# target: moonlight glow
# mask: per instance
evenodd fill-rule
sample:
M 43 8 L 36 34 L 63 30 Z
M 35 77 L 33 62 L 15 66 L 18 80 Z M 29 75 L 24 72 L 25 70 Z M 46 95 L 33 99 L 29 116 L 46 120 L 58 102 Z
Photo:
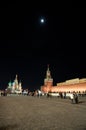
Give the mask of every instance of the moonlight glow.
M 44 19 L 41 19 L 40 22 L 43 23 L 45 22 Z

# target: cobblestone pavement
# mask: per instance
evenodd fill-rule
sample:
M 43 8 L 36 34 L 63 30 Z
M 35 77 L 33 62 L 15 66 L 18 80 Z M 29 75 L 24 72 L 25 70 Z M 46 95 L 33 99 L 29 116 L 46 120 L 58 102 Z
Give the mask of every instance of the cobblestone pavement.
M 62 99 L 54 97 L 52 98 L 43 97 L 37 98 L 39 97 L 23 96 L 9 96 L 5 97 L 0 97 L 0 130 L 86 130 L 86 97 L 79 97 L 79 103 L 77 104 L 72 104 L 70 100 L 71 99 Z

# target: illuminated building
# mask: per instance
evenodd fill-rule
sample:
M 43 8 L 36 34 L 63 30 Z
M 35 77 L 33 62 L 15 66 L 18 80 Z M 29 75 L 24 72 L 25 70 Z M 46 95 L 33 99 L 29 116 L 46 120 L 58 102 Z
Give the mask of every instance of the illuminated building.
M 51 78 L 51 74 L 49 69 L 49 65 L 46 72 L 46 78 L 44 80 L 44 84 L 45 85 L 41 86 L 41 91 L 45 92 L 43 93 L 54 92 L 73 92 L 82 93 L 86 93 L 86 78 L 78 79 L 80 78 L 77 78 L 64 81 L 66 82 L 57 83 L 56 86 L 53 86 L 53 79 Z
M 16 75 L 14 82 L 11 82 L 11 81 L 8 83 L 7 90 L 11 92 L 12 93 L 22 93 L 22 86 L 20 81 L 18 84 L 18 76 Z

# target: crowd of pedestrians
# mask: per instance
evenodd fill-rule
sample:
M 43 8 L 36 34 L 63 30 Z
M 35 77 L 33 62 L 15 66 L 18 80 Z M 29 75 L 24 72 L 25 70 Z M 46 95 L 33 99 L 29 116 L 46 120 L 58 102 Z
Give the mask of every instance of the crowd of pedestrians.
M 42 96 L 52 97 L 53 96 L 48 93 L 43 95 L 43 94 L 39 89 L 37 90 L 32 92 L 28 91 L 26 92 L 28 93 L 23 93 L 27 91 L 23 91 L 22 95 L 33 96 L 37 97 L 35 96 L 39 97 Z M 69 93 L 69 100 L 70 99 L 72 104 L 78 104 L 79 102 L 79 98 L 78 93 L 74 93 L 76 92 L 72 93 Z M 64 93 L 60 92 L 58 97 L 66 99 L 67 97 L 68 99 L 67 95 L 68 93 Z M 2 91 L 0 91 L 0 95 L 3 96 L 7 96 L 7 92 L 4 90 Z
M 70 97 L 71 101 L 71 103 L 76 103 L 77 105 L 79 101 L 78 100 L 78 94 L 76 93 L 71 93 Z

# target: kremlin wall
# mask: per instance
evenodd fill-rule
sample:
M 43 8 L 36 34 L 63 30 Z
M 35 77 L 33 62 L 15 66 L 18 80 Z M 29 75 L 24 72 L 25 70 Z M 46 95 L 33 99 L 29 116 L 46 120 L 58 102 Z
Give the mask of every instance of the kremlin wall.
M 45 93 L 52 92 L 64 92 L 68 93 L 71 92 L 69 93 L 73 92 L 82 93 L 86 93 L 86 78 L 78 79 L 80 78 L 77 78 L 64 81 L 66 82 L 57 83 L 56 86 L 53 86 L 53 78 L 51 77 L 51 73 L 49 69 L 49 65 L 46 72 L 46 76 L 44 80 L 44 84 L 45 85 L 41 86 L 41 91 Z
M 81 94 L 86 94 L 86 78 L 82 78 L 80 79 L 78 78 L 67 80 L 64 82 L 57 83 L 55 87 L 53 84 L 53 78 L 51 77 L 51 73 L 49 67 L 49 66 L 47 67 L 46 76 L 44 80 L 44 86 L 43 84 L 40 88 L 41 92 L 46 94 L 49 93 L 73 93 L 73 92 Z M 11 81 L 9 82 L 7 87 L 6 90 L 7 93 L 15 94 L 19 94 L 25 93 L 29 92 L 25 90 L 26 91 L 23 91 L 21 82 L 18 81 L 18 76 L 16 75 L 14 80 L 12 83 Z

